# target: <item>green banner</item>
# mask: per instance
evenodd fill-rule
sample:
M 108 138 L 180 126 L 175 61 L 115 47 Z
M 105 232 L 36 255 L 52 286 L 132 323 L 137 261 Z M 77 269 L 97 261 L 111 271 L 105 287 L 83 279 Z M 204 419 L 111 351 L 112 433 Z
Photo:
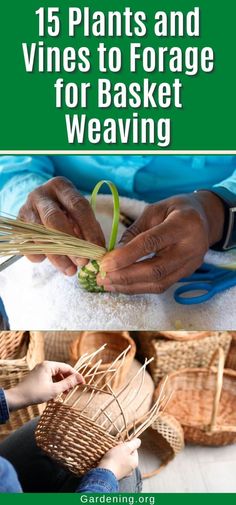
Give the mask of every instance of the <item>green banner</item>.
M 174 505 L 199 505 L 199 501 L 203 505 L 222 505 L 222 503 L 229 505 L 234 505 L 235 501 L 235 494 L 193 494 L 189 493 L 183 494 L 160 494 L 156 493 L 150 494 L 146 493 L 140 494 L 93 494 L 95 493 L 87 494 L 55 494 L 53 493 L 49 494 L 21 494 L 15 495 L 11 494 L 5 495 L 1 495 L 1 504 L 17 504 L 21 505 L 23 503 L 28 505 L 40 503 L 42 502 L 42 497 L 45 504 L 49 503 L 57 505 L 72 504 L 97 505 L 127 505 Z
M 0 3 L 0 55 L 1 65 L 0 98 L 1 122 L 0 151 L 25 151 L 29 150 L 50 151 L 160 151 L 217 150 L 236 151 L 235 121 L 236 113 L 235 25 L 236 13 L 236 0 L 220 2 L 213 0 L 145 0 L 104 0 L 100 2 L 71 0 L 31 0 L 26 2 L 13 1 Z

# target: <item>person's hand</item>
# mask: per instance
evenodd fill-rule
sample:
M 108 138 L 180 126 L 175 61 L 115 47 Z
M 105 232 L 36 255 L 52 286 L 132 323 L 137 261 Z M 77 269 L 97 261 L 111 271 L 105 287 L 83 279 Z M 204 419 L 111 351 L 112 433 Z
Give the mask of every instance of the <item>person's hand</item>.
M 141 440 L 137 438 L 130 441 L 118 445 L 107 452 L 100 462 L 98 466 L 99 468 L 103 468 L 112 471 L 118 480 L 120 480 L 125 477 L 131 474 L 136 467 L 137 469 L 139 460 L 138 457 L 138 449 L 141 444 Z
M 36 366 L 19 384 L 12 388 L 4 391 L 10 411 L 19 409 L 30 405 L 43 403 L 55 398 L 58 395 L 66 391 L 68 391 L 77 385 L 84 382 L 83 377 L 73 369 L 70 365 L 57 362 L 44 361 L 44 362 Z
M 189 195 L 182 195 L 166 199 L 159 203 L 147 206 L 140 218 L 136 220 L 124 234 L 122 238 L 120 247 L 105 255 L 101 263 L 100 269 L 102 273 L 97 279 L 98 285 L 103 285 L 106 291 L 119 292 L 130 294 L 147 293 L 162 293 L 173 284 L 182 278 L 190 275 L 202 264 L 205 254 L 210 247 L 222 238 L 224 223 L 224 208 L 220 198 L 207 190 Z
M 33 223 L 42 224 L 46 227 L 66 233 L 99 245 L 104 246 L 105 242 L 104 236 L 100 226 L 89 203 L 85 197 L 80 194 L 70 181 L 62 177 L 55 177 L 48 182 L 40 186 L 30 193 L 25 204 L 21 208 L 19 212 L 19 217 L 26 222 Z M 56 255 L 49 255 L 48 258 L 55 267 L 66 275 L 71 276 L 75 274 L 77 270 L 77 266 L 82 266 L 88 262 L 78 258 Z M 28 258 L 33 262 L 40 262 L 44 260 L 46 256 L 40 255 L 29 255 Z

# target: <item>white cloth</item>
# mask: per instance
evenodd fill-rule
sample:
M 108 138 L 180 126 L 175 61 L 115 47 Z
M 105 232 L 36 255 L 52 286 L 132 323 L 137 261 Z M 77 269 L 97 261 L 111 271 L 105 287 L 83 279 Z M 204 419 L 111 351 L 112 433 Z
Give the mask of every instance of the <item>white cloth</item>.
M 47 261 L 40 264 L 32 264 L 27 259 L 23 258 L 0 274 L 0 295 L 4 302 L 12 330 L 24 329 L 45 330 L 117 330 L 121 329 L 132 330 L 175 330 L 177 325 L 187 330 L 236 330 L 236 287 L 230 289 L 217 295 L 209 301 L 199 305 L 191 306 L 181 306 L 174 301 L 173 294 L 177 284 L 161 295 L 139 295 L 131 296 L 120 294 L 93 294 L 85 292 L 78 286 L 77 277 L 69 278 L 60 273 Z M 111 224 L 111 200 L 110 196 L 103 196 L 99 195 L 97 208 L 105 235 L 108 236 Z M 133 218 L 137 217 L 145 207 L 146 203 L 122 198 L 121 203 L 122 211 Z M 225 253 L 209 252 L 205 260 L 219 265 L 229 263 L 236 262 L 235 252 Z M 119 232 L 122 233 L 122 225 Z

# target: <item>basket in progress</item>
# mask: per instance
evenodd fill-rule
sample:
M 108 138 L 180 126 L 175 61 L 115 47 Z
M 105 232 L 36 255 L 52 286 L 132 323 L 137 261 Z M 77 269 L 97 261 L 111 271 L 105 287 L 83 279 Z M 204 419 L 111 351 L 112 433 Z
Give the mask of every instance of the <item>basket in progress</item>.
M 61 362 L 70 363 L 71 359 L 71 345 L 74 341 L 79 339 L 81 332 L 73 331 L 35 331 L 37 332 L 32 332 L 35 336 L 39 336 L 39 338 L 43 338 L 44 342 L 45 359 L 51 361 L 56 361 Z
M 134 359 L 136 351 L 136 346 L 134 341 L 126 331 L 118 332 L 85 331 L 81 333 L 80 337 L 73 344 L 72 342 L 71 351 L 72 361 L 77 362 L 78 359 L 86 353 L 91 354 L 99 348 L 102 348 L 98 356 L 102 361 L 99 367 L 99 371 L 108 371 L 112 363 L 127 349 L 123 363 L 122 367 L 117 359 L 115 366 L 118 372 L 114 375 L 111 371 L 110 375 L 111 381 L 110 386 L 114 389 L 116 389 L 122 385 L 126 378 Z M 107 381 L 108 377 L 104 375 L 104 381 Z M 103 347 L 104 343 L 107 346 Z
M 180 340 L 167 338 L 163 338 L 163 332 L 154 338 L 150 337 L 148 339 L 140 338 L 141 348 L 144 355 L 148 357 L 153 356 L 154 360 L 150 363 L 149 368 L 155 384 L 156 386 L 161 378 L 168 374 L 168 375 L 174 371 L 186 368 L 190 368 L 207 367 L 211 361 L 213 355 L 218 347 L 221 346 L 227 356 L 231 340 L 231 335 L 227 332 L 222 333 L 218 332 L 206 332 L 209 336 L 203 336 L 196 338 L 191 333 L 191 337 L 189 340 L 181 339 Z
M 8 389 L 17 385 L 29 371 L 35 367 L 35 365 L 43 361 L 44 357 L 43 342 L 42 338 L 34 336 L 26 332 L 0 332 L 0 344 L 1 356 L 5 356 L 5 358 L 0 360 L 0 384 L 3 389 Z M 36 406 L 30 406 L 12 413 L 9 421 L 1 427 L 0 441 L 2 440 L 13 431 L 18 428 L 31 419 L 42 413 L 44 405 Z
M 228 369 L 224 369 L 224 352 L 220 347 L 219 354 L 219 361 L 217 367 L 200 368 L 180 370 L 169 375 L 168 382 L 166 386 L 167 394 L 171 391 L 173 394 L 166 408 L 166 413 L 174 416 L 181 424 L 184 430 L 185 440 L 192 443 L 213 446 L 218 446 L 225 445 L 236 442 L 236 372 Z M 161 387 L 162 381 L 155 392 L 157 397 Z
M 136 375 L 115 393 L 110 385 L 113 381 L 110 372 L 115 376 L 124 362 L 128 351 L 126 350 L 112 363 L 108 370 L 102 371 L 98 369 L 102 361 L 96 358 L 102 348 L 91 354 L 82 356 L 75 367 L 85 378 L 85 384 L 77 386 L 70 393 L 61 395 L 54 401 L 49 402 L 38 424 L 35 435 L 38 446 L 49 455 L 76 475 L 81 475 L 97 466 L 104 454 L 110 449 L 122 441 L 130 440 L 134 437 L 139 436 L 154 422 L 166 401 L 163 394 L 164 386 L 154 404 L 146 414 L 139 418 L 139 407 L 136 408 L 136 419 L 127 424 L 126 408 L 135 398 L 140 398 L 140 408 L 143 400 L 141 392 L 144 380 L 144 376 L 148 360 L 140 368 Z M 91 415 L 91 406 L 94 401 L 98 406 Z M 139 377 L 138 385 L 134 388 L 131 387 Z M 119 368 L 115 367 L 119 361 Z M 106 401 L 103 400 L 106 394 Z M 107 380 L 103 381 L 105 376 Z

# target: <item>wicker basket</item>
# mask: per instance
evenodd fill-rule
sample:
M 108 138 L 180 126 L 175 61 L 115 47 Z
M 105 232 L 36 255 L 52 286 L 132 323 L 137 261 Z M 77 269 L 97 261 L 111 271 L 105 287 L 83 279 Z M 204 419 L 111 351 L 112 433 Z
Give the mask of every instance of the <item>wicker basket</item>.
M 130 347 L 129 351 L 127 354 L 123 366 L 120 366 L 119 360 L 115 362 L 115 367 L 119 369 L 118 373 L 114 376 L 112 381 L 110 384 L 113 389 L 116 389 L 122 385 L 126 378 L 134 359 L 136 351 L 136 347 L 135 343 L 128 332 L 99 332 L 85 331 L 87 332 L 82 332 L 78 340 L 73 343 L 71 347 L 71 353 L 72 361 L 76 362 L 80 356 L 82 356 L 87 353 L 92 353 L 106 343 L 106 347 L 99 353 L 99 358 L 102 359 L 102 363 L 99 367 L 100 372 L 108 370 L 110 366 L 129 345 Z
M 236 332 L 230 332 L 232 339 L 228 355 L 227 356 L 226 363 L 226 367 L 231 369 L 236 370 Z
M 45 359 L 52 361 L 56 361 L 61 362 L 70 363 L 71 359 L 71 350 L 70 346 L 74 341 L 79 339 L 81 332 L 73 331 L 44 331 L 38 332 L 30 332 L 35 334 L 44 339 L 44 343 Z
M 0 386 L 5 389 L 8 389 L 17 385 L 28 372 L 38 363 L 42 362 L 44 358 L 43 346 L 43 342 L 42 338 L 33 336 L 27 332 L 0 332 L 0 346 L 1 356 L 6 357 L 0 360 Z M 2 440 L 13 431 L 18 428 L 31 419 L 42 413 L 44 405 L 36 406 L 30 406 L 24 409 L 21 409 L 16 412 L 11 413 L 10 420 L 4 425 L 1 428 L 0 440 Z
M 217 367 L 202 368 L 191 369 L 189 368 L 170 374 L 168 382 L 166 386 L 167 394 L 173 391 L 173 395 L 166 408 L 166 413 L 174 416 L 181 424 L 184 430 L 185 440 L 192 443 L 213 446 L 221 446 L 236 442 L 236 372 L 228 369 L 224 369 L 224 352 L 220 347 L 219 354 L 219 361 Z M 162 381 L 156 391 L 156 395 L 158 395 L 161 387 Z
M 219 332 L 201 331 L 189 331 L 179 330 L 177 331 L 160 331 L 142 332 L 138 332 L 138 334 L 141 339 L 145 339 L 164 338 L 171 340 L 184 341 L 196 340 L 200 340 L 205 337 L 210 336 L 217 335 L 218 333 Z
M 55 400 L 49 402 L 38 424 L 35 434 L 37 445 L 54 459 L 77 475 L 81 475 L 98 465 L 100 460 L 109 449 L 120 443 L 142 434 L 156 419 L 166 402 L 162 391 L 154 404 L 145 414 L 140 416 L 140 410 L 145 399 L 142 391 L 148 360 L 132 378 L 114 394 L 113 390 L 110 386 L 112 378 L 108 372 L 99 370 L 98 350 L 92 354 L 83 356 L 75 366 L 76 370 L 84 376 L 86 383 L 78 386 L 68 393 L 60 396 Z M 131 403 L 138 400 L 139 405 L 136 409 L 134 420 L 127 422 L 126 409 Z M 112 372 L 115 376 L 118 372 L 111 362 Z M 103 376 L 107 377 L 105 383 L 101 386 Z M 122 352 L 123 357 L 119 361 L 124 360 L 126 353 Z
M 180 339 L 171 340 L 166 338 L 159 334 L 154 338 L 150 336 L 146 339 L 142 338 L 140 342 L 141 346 L 141 352 L 148 357 L 154 356 L 154 360 L 150 363 L 149 368 L 155 384 L 156 386 L 161 378 L 177 370 L 186 368 L 207 367 L 209 364 L 213 355 L 218 347 L 221 346 L 227 355 L 231 340 L 231 335 L 226 332 L 222 333 L 218 332 L 214 332 L 208 336 L 200 336 L 198 332 L 198 338 L 192 338 L 196 336 L 192 334 L 190 340 Z
M 158 474 L 173 458 L 183 450 L 184 446 L 184 433 L 182 428 L 179 422 L 172 416 L 166 413 L 162 413 L 147 431 L 147 436 L 150 437 L 151 443 L 151 450 L 154 450 L 158 457 L 161 461 L 161 465 L 156 469 L 150 472 L 146 473 L 142 475 L 143 479 L 149 478 L 154 476 Z M 144 434 L 145 439 L 146 434 Z

